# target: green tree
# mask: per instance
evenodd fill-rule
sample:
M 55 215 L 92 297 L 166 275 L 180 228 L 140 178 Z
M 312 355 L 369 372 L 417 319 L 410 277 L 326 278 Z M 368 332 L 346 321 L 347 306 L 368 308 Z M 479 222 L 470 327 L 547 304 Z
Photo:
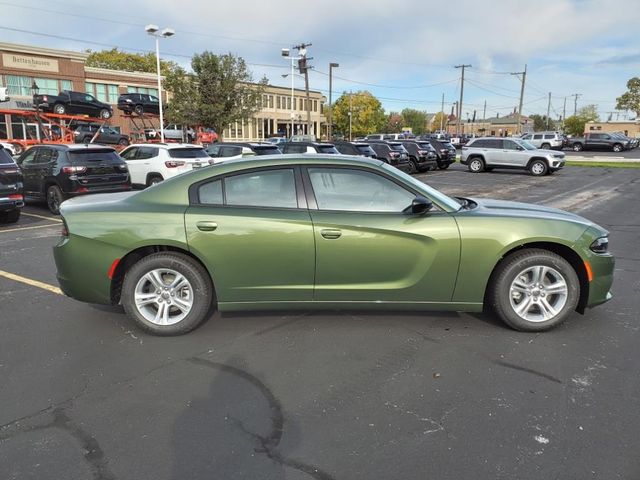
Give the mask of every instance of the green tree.
M 532 114 L 528 117 L 533 120 L 534 124 L 534 131 L 554 130 L 556 126 L 556 122 L 550 117 L 547 124 L 547 115 Z
M 416 135 L 420 135 L 426 132 L 427 128 L 427 112 L 406 108 L 402 110 L 401 114 L 404 120 L 404 126 L 412 128 L 412 133 Z
M 231 54 L 217 55 L 206 51 L 202 53 L 194 55 L 191 64 L 193 72 L 193 77 L 197 90 L 197 116 L 201 125 L 214 128 L 220 136 L 228 124 L 248 119 L 261 108 L 262 95 L 268 82 L 265 76 L 259 83 L 255 84 L 243 58 Z
M 186 126 L 202 124 L 198 115 L 199 107 L 199 97 L 197 81 L 194 75 L 188 73 L 180 67 L 172 71 L 165 77 L 164 88 L 171 93 L 169 100 L 164 110 L 164 115 L 169 123 L 174 123 Z
M 367 91 L 360 91 L 350 94 L 345 92 L 335 101 L 334 106 L 333 121 L 339 131 L 348 135 L 349 129 L 350 95 L 351 97 L 352 137 L 365 135 L 382 131 L 387 123 L 387 118 L 379 100 Z
M 586 122 L 597 121 L 599 118 L 596 105 L 587 105 L 578 111 L 577 115 L 567 117 L 564 124 L 565 133 L 578 136 L 584 134 Z
M 442 129 L 446 131 L 447 128 L 448 116 L 445 112 L 437 112 L 431 122 L 431 130 L 433 131 L 440 130 L 442 124 Z
M 96 51 L 86 50 L 89 55 L 86 61 L 86 66 L 118 70 L 157 73 L 157 68 L 156 57 L 154 53 L 128 53 L 115 48 L 108 50 Z M 179 66 L 176 63 L 171 61 L 161 60 L 161 74 L 166 75 Z
M 387 118 L 386 126 L 383 133 L 400 133 L 401 129 L 404 125 L 404 120 L 401 114 L 397 112 L 390 112 Z
M 640 77 L 632 77 L 627 83 L 627 89 L 629 90 L 616 99 L 617 100 L 616 109 L 625 110 L 629 110 L 635 112 L 637 116 L 640 116 Z

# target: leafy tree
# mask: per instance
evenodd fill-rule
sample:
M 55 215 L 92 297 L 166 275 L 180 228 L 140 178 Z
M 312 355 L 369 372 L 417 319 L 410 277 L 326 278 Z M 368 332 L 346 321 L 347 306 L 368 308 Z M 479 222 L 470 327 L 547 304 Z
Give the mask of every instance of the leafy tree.
M 164 114 L 168 122 L 179 124 L 186 126 L 201 124 L 198 114 L 199 97 L 197 81 L 193 74 L 188 74 L 181 66 L 166 75 L 164 83 L 164 88 L 171 93 L 168 103 L 164 109 Z
M 629 90 L 616 99 L 617 100 L 616 109 L 625 110 L 630 110 L 636 113 L 637 116 L 640 116 L 640 77 L 633 77 L 627 83 L 627 89 Z
M 566 118 L 565 123 L 565 133 L 577 136 L 583 135 L 584 133 L 586 123 L 592 121 L 597 121 L 599 118 L 596 105 L 587 105 L 579 110 L 577 114 Z
M 157 66 L 155 53 L 130 53 L 121 51 L 116 48 L 108 50 L 96 51 L 86 50 L 89 55 L 86 61 L 86 66 L 93 67 L 120 70 L 153 73 L 157 73 Z M 176 63 L 171 61 L 161 60 L 161 74 L 166 75 L 179 66 Z
M 403 116 L 399 113 L 395 112 L 391 112 L 387 117 L 387 123 L 383 133 L 400 133 L 403 126 L 404 122 Z
M 420 135 L 424 133 L 427 129 L 427 113 L 413 109 L 404 108 L 401 113 L 404 120 L 404 126 L 411 127 L 413 134 Z
M 201 125 L 213 127 L 220 135 L 229 124 L 247 119 L 260 109 L 263 92 L 268 82 L 265 76 L 258 84 L 254 84 L 251 73 L 247 69 L 246 62 L 240 57 L 231 54 L 217 55 L 207 51 L 194 55 L 191 64 L 193 71 L 193 80 L 197 87 L 197 115 Z
M 556 122 L 550 117 L 547 124 L 547 115 L 532 114 L 528 117 L 533 120 L 534 124 L 534 131 L 554 130 L 556 127 Z
M 448 120 L 449 122 L 448 116 L 446 113 L 442 112 L 437 112 L 431 122 L 431 131 L 440 130 L 441 125 L 442 123 L 442 129 L 446 131 L 447 125 Z
M 342 132 L 348 135 L 349 127 L 350 95 L 351 96 L 352 130 L 352 137 L 361 136 L 382 131 L 387 123 L 387 118 L 379 100 L 367 91 L 359 91 L 351 95 L 345 92 L 335 101 L 334 106 L 333 120 L 337 127 L 338 131 Z

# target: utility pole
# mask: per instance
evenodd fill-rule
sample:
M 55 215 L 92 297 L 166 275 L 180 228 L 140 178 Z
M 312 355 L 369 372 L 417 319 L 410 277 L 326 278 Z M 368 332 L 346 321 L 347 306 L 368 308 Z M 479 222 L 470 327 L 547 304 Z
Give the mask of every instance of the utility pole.
M 444 93 L 443 91 L 442 98 L 441 112 L 440 127 L 440 133 L 443 133 L 444 115 L 445 117 L 444 108 Z
M 574 97 L 574 116 L 577 115 L 577 103 L 578 97 L 582 96 L 582 94 L 577 93 L 573 93 L 575 94 L 570 95 Z
M 352 141 L 352 93 L 350 90 L 349 97 L 349 141 Z
M 548 105 L 546 119 L 546 129 L 549 130 L 549 119 L 551 103 L 551 92 L 549 92 L 548 97 Z
M 516 133 L 521 133 L 521 120 L 523 101 L 527 70 L 527 66 L 525 63 L 525 67 L 523 72 L 513 72 L 510 74 L 518 76 L 522 75 L 521 82 L 521 90 L 520 94 L 519 105 L 517 115 L 517 124 Z
M 566 104 L 567 98 L 565 95 L 564 100 L 563 106 L 562 123 L 563 130 L 564 132 L 564 128 L 566 116 Z
M 309 87 L 308 69 L 313 67 L 308 65 L 307 61 L 313 59 L 313 57 L 307 57 L 307 47 L 311 46 L 311 43 L 302 43 L 293 47 L 294 49 L 298 50 L 300 58 L 299 57 L 298 64 L 300 73 L 304 75 L 306 96 L 307 130 L 307 135 L 311 135 L 311 111 L 310 109 L 311 105 Z
M 339 67 L 338 63 L 331 62 L 329 65 L 329 116 L 328 121 L 329 119 L 328 132 L 328 141 L 332 141 L 332 127 L 333 115 L 332 92 L 332 69 Z
M 460 98 L 458 106 L 458 110 L 459 114 L 457 116 L 457 135 L 460 136 L 461 124 L 461 120 L 463 100 L 464 80 L 465 68 L 469 68 L 473 66 L 469 64 L 460 64 L 462 65 L 457 65 L 453 68 L 461 68 L 461 81 Z

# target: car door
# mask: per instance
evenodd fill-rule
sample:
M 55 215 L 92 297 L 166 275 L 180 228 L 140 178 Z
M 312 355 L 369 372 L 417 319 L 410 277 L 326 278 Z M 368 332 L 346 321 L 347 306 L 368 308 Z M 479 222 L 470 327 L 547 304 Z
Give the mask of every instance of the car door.
M 18 165 L 20 166 L 23 176 L 23 186 L 25 195 L 34 196 L 40 195 L 41 191 L 39 183 L 39 168 L 36 162 L 36 158 L 39 148 L 35 147 L 32 147 L 23 154 L 18 160 Z
M 213 277 L 218 301 L 242 306 L 245 302 L 308 302 L 312 300 L 315 268 L 315 252 L 313 228 L 304 196 L 297 194 L 302 191 L 299 169 L 291 167 L 274 167 L 254 169 L 208 180 L 192 186 L 190 192 L 191 204 L 184 217 L 189 247 L 205 264 Z
M 529 156 L 528 152 L 523 150 L 516 142 L 510 139 L 502 139 L 503 146 L 502 151 L 502 162 L 501 164 L 505 166 L 522 167 L 526 166 Z
M 316 245 L 316 266 L 314 300 L 334 302 L 409 302 L 422 303 L 451 301 L 458 268 L 460 241 L 456 222 L 450 215 L 437 209 L 422 215 L 413 216 L 402 211 L 416 198 L 416 192 L 392 179 L 367 168 L 328 166 L 304 168 L 305 179 Z
M 494 166 L 503 165 L 506 160 L 507 156 L 503 150 L 502 139 L 491 138 L 489 139 L 485 139 L 484 142 L 483 154 L 485 159 L 485 163 L 489 166 Z
M 121 151 L 120 156 L 126 161 L 132 184 L 146 184 L 146 174 L 142 160 L 137 159 L 137 155 L 139 151 L 139 147 L 133 146 Z

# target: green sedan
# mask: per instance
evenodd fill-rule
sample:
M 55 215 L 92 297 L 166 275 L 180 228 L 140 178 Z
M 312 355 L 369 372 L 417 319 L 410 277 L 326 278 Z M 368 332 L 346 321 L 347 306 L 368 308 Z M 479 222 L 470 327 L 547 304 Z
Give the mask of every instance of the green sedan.
M 570 315 L 610 300 L 615 258 L 608 252 L 608 232 L 590 221 L 562 210 L 515 202 L 450 197 L 380 161 L 344 156 L 285 155 L 230 161 L 184 173 L 145 190 L 72 199 L 62 204 L 63 236 L 54 249 L 60 287 L 69 297 L 94 304 L 120 304 L 141 328 L 159 335 L 181 335 L 200 325 L 216 308 L 222 312 L 276 309 L 367 309 L 469 311 L 491 310 L 509 326 L 522 331 L 542 331 L 558 325 Z

